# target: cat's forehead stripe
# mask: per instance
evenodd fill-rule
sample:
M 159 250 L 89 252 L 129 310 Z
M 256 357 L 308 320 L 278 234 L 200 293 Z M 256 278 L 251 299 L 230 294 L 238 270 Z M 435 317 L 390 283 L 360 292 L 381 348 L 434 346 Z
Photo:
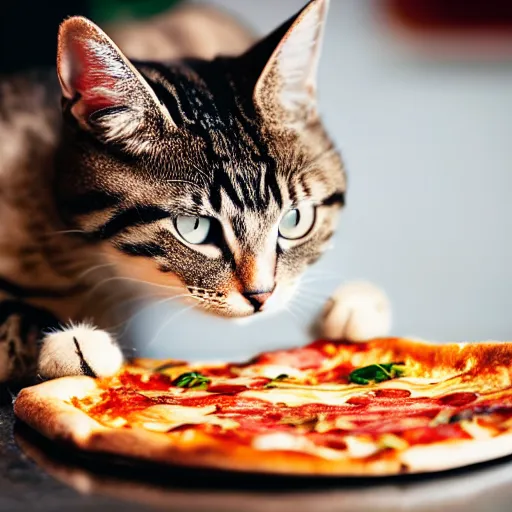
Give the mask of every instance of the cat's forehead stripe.
M 224 190 L 233 203 L 240 209 L 265 210 L 272 198 L 282 207 L 282 193 L 276 181 L 276 163 L 270 155 L 258 131 L 248 117 L 236 92 L 223 74 L 199 63 L 192 64 L 188 67 L 169 67 L 152 63 L 146 64 L 141 68 L 160 99 L 169 110 L 176 124 L 194 133 L 206 142 L 205 152 L 208 163 L 213 168 L 207 170 L 213 175 L 210 202 L 213 209 L 219 213 L 222 207 L 221 191 Z M 233 161 L 238 164 L 239 169 L 232 169 Z

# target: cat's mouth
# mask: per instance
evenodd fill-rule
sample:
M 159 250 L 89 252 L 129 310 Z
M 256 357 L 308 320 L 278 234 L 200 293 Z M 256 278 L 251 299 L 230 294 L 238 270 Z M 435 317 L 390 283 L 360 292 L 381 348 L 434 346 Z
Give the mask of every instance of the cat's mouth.
M 252 302 L 237 291 L 226 293 L 210 290 L 206 290 L 193 287 L 186 287 L 190 293 L 189 302 L 192 301 L 199 306 L 198 308 L 207 313 L 230 318 L 247 317 L 263 311 L 263 305 Z
M 190 293 L 189 299 L 198 304 L 199 308 L 205 312 L 224 317 L 231 318 L 243 318 L 255 315 L 270 314 L 278 311 L 284 307 L 293 294 L 295 286 L 276 285 L 271 291 L 260 291 L 249 293 L 241 293 L 237 291 L 226 293 L 189 287 L 186 287 Z

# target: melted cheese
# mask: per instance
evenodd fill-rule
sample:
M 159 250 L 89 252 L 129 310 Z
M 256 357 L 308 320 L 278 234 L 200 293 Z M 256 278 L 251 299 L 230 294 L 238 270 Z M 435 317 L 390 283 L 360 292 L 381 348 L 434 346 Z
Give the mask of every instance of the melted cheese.
M 493 437 L 499 432 L 498 429 L 490 427 L 486 427 L 479 425 L 476 421 L 473 420 L 469 421 L 461 421 L 460 424 L 461 428 L 467 433 L 474 439 L 485 439 Z
M 183 425 L 192 424 L 206 424 L 217 425 L 226 429 L 235 428 L 239 426 L 237 422 L 231 419 L 225 418 L 220 418 L 212 413 L 217 409 L 215 405 L 203 407 L 190 407 L 174 405 L 161 404 L 152 406 L 142 411 L 130 414 L 129 421 L 131 424 L 138 425 L 147 430 L 162 432 L 166 432 Z
M 361 437 L 351 436 L 347 436 L 343 439 L 346 444 L 348 452 L 351 458 L 365 458 L 375 454 L 381 449 L 378 444 L 374 441 Z
M 254 449 L 262 451 L 289 451 L 300 452 L 332 460 L 345 458 L 347 454 L 342 451 L 336 450 L 330 448 L 318 446 L 307 438 L 282 432 L 276 432 L 274 433 L 258 435 L 252 440 L 252 445 Z

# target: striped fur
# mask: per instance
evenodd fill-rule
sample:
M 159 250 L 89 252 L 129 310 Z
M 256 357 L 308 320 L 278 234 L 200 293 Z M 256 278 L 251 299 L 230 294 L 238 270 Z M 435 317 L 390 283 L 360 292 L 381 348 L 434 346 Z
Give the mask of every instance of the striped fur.
M 58 73 L 63 94 L 60 136 L 43 146 L 49 155 L 55 154 L 53 167 L 45 161 L 43 176 L 54 184 L 43 204 L 51 204 L 51 214 L 41 212 L 44 236 L 36 257 L 41 259 L 40 271 L 47 271 L 40 285 L 51 283 L 74 291 L 76 299 L 70 309 L 61 302 L 27 301 L 56 313 L 60 319 L 80 321 L 90 308 L 88 291 L 101 279 L 113 274 L 173 288 L 173 292 L 213 313 L 226 316 L 248 316 L 258 310 L 249 294 L 273 293 L 264 309 L 276 309 L 288 300 L 305 268 L 319 258 L 335 231 L 337 212 L 344 203 L 345 179 L 341 158 L 323 127 L 317 111 L 314 79 L 327 0 L 313 0 L 299 13 L 266 38 L 237 57 L 223 56 L 208 60 L 197 58 L 176 59 L 166 62 L 132 61 L 100 30 L 82 17 L 65 21 L 60 33 Z M 316 207 L 316 221 L 312 230 L 301 240 L 286 240 L 278 236 L 278 224 L 288 210 L 308 202 Z M 207 244 L 191 246 L 176 231 L 175 220 L 178 215 L 210 217 L 212 226 Z M 58 247 L 67 257 L 39 256 L 57 229 L 73 231 L 59 237 Z M 108 269 L 85 280 L 79 277 L 94 264 Z M 23 231 L 23 247 L 30 247 L 32 231 Z M 15 171 L 14 165 L 5 170 L 0 165 L 0 179 Z M 13 286 L 30 284 L 16 276 Z M 310 58 L 296 58 L 309 50 Z M 105 324 L 93 313 L 96 324 Z

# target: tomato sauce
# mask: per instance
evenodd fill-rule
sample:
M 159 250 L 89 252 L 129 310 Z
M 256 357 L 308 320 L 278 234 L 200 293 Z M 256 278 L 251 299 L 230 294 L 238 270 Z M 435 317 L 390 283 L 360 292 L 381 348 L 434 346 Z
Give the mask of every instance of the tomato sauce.
M 142 391 L 168 391 L 172 385 L 172 379 L 167 375 L 160 373 L 154 373 L 142 374 L 126 372 L 119 375 L 119 380 L 122 385 L 128 388 L 136 389 Z
M 265 353 L 261 355 L 253 361 L 253 364 L 274 365 L 290 366 L 296 369 L 301 370 L 320 368 L 325 360 L 325 355 L 318 349 L 309 346 L 302 348 L 277 351 Z

